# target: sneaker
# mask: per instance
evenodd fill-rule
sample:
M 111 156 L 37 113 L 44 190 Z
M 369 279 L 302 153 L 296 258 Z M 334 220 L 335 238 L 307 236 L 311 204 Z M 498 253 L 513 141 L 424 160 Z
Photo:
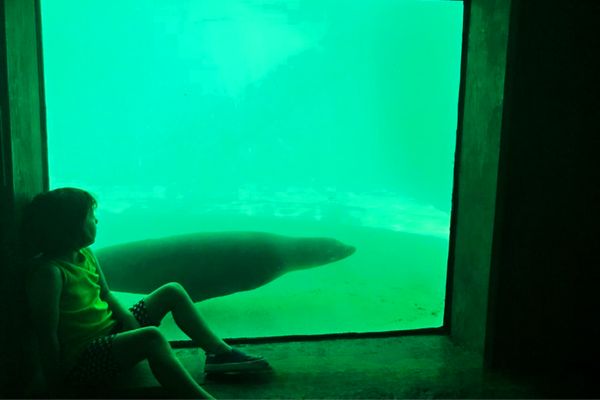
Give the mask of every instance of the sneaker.
M 234 348 L 229 352 L 218 354 L 206 353 L 205 369 L 205 373 L 217 373 L 240 372 L 270 369 L 270 366 L 264 358 L 260 356 L 254 356 L 248 355 L 237 349 Z

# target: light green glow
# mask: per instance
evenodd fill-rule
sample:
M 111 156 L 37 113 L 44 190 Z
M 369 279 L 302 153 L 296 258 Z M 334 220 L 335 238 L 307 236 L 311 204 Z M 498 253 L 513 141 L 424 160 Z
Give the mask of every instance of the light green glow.
M 258 290 L 207 301 L 198 306 L 220 334 L 230 337 L 377 331 L 442 326 L 459 83 L 463 4 L 457 1 L 212 0 L 208 1 L 92 1 L 42 0 L 42 17 L 51 187 L 78 186 L 92 191 L 100 202 L 97 248 L 114 243 L 186 232 L 220 230 L 257 230 L 293 235 L 332 236 L 359 248 L 350 259 L 326 267 L 291 273 Z M 171 339 L 182 338 L 167 320 L 164 327 Z M 123 295 L 128 301 L 140 297 Z

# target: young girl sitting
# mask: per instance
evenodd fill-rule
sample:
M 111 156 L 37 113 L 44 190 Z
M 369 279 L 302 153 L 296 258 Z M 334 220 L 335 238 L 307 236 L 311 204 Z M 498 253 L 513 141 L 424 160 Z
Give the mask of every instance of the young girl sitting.
M 48 390 L 56 389 L 64 385 L 78 388 L 105 384 L 121 372 L 147 358 L 153 375 L 170 394 L 186 397 L 212 398 L 209 394 L 196 382 L 177 359 L 168 342 L 157 327 L 168 312 L 172 312 L 176 324 L 200 347 L 207 353 L 205 372 L 228 372 L 270 368 L 264 358 L 251 356 L 231 347 L 213 333 L 199 314 L 186 291 L 180 284 L 173 282 L 160 287 L 128 309 L 124 308 L 109 289 L 100 265 L 89 247 L 95 241 L 97 220 L 94 213 L 97 202 L 88 192 L 73 188 L 61 188 L 37 195 L 27 207 L 24 214 L 22 235 L 24 248 L 30 259 L 27 275 L 27 288 L 31 320 L 37 336 L 42 366 Z

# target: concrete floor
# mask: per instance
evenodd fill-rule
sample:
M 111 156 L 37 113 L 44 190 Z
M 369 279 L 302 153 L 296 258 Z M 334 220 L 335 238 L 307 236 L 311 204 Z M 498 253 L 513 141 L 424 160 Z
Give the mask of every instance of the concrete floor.
M 553 397 L 539 391 L 532 384 L 520 383 L 499 376 L 484 374 L 475 355 L 453 345 L 445 335 L 418 335 L 389 338 L 363 339 L 347 339 L 305 342 L 240 345 L 235 346 L 251 354 L 260 354 L 267 358 L 273 367 L 272 374 L 238 375 L 207 379 L 203 374 L 204 353 L 196 348 L 176 349 L 176 354 L 196 379 L 214 396 L 220 399 L 366 399 L 397 398 L 406 399 L 439 398 L 529 398 Z M 160 387 L 151 374 L 147 363 L 142 363 L 130 374 L 122 376 L 115 386 L 102 393 L 87 393 L 84 397 L 143 398 L 167 398 L 172 397 Z

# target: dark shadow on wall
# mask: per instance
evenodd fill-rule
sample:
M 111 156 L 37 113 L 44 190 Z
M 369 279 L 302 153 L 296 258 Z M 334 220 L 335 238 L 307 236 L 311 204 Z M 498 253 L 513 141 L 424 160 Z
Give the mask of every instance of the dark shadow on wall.
M 598 114 L 600 107 L 600 59 L 597 55 L 600 48 L 600 5 L 596 2 L 579 2 L 520 0 L 513 2 L 513 30 L 510 45 L 505 94 L 499 189 L 504 195 L 499 199 L 496 219 L 495 260 L 491 282 L 492 298 L 488 341 L 489 361 L 493 367 L 535 374 L 545 373 L 562 377 L 591 377 L 600 352 L 598 312 L 600 303 L 597 293 L 600 276 L 600 261 L 598 225 L 600 221 L 600 167 L 598 152 L 600 145 Z M 588 390 L 595 390 L 593 383 Z

